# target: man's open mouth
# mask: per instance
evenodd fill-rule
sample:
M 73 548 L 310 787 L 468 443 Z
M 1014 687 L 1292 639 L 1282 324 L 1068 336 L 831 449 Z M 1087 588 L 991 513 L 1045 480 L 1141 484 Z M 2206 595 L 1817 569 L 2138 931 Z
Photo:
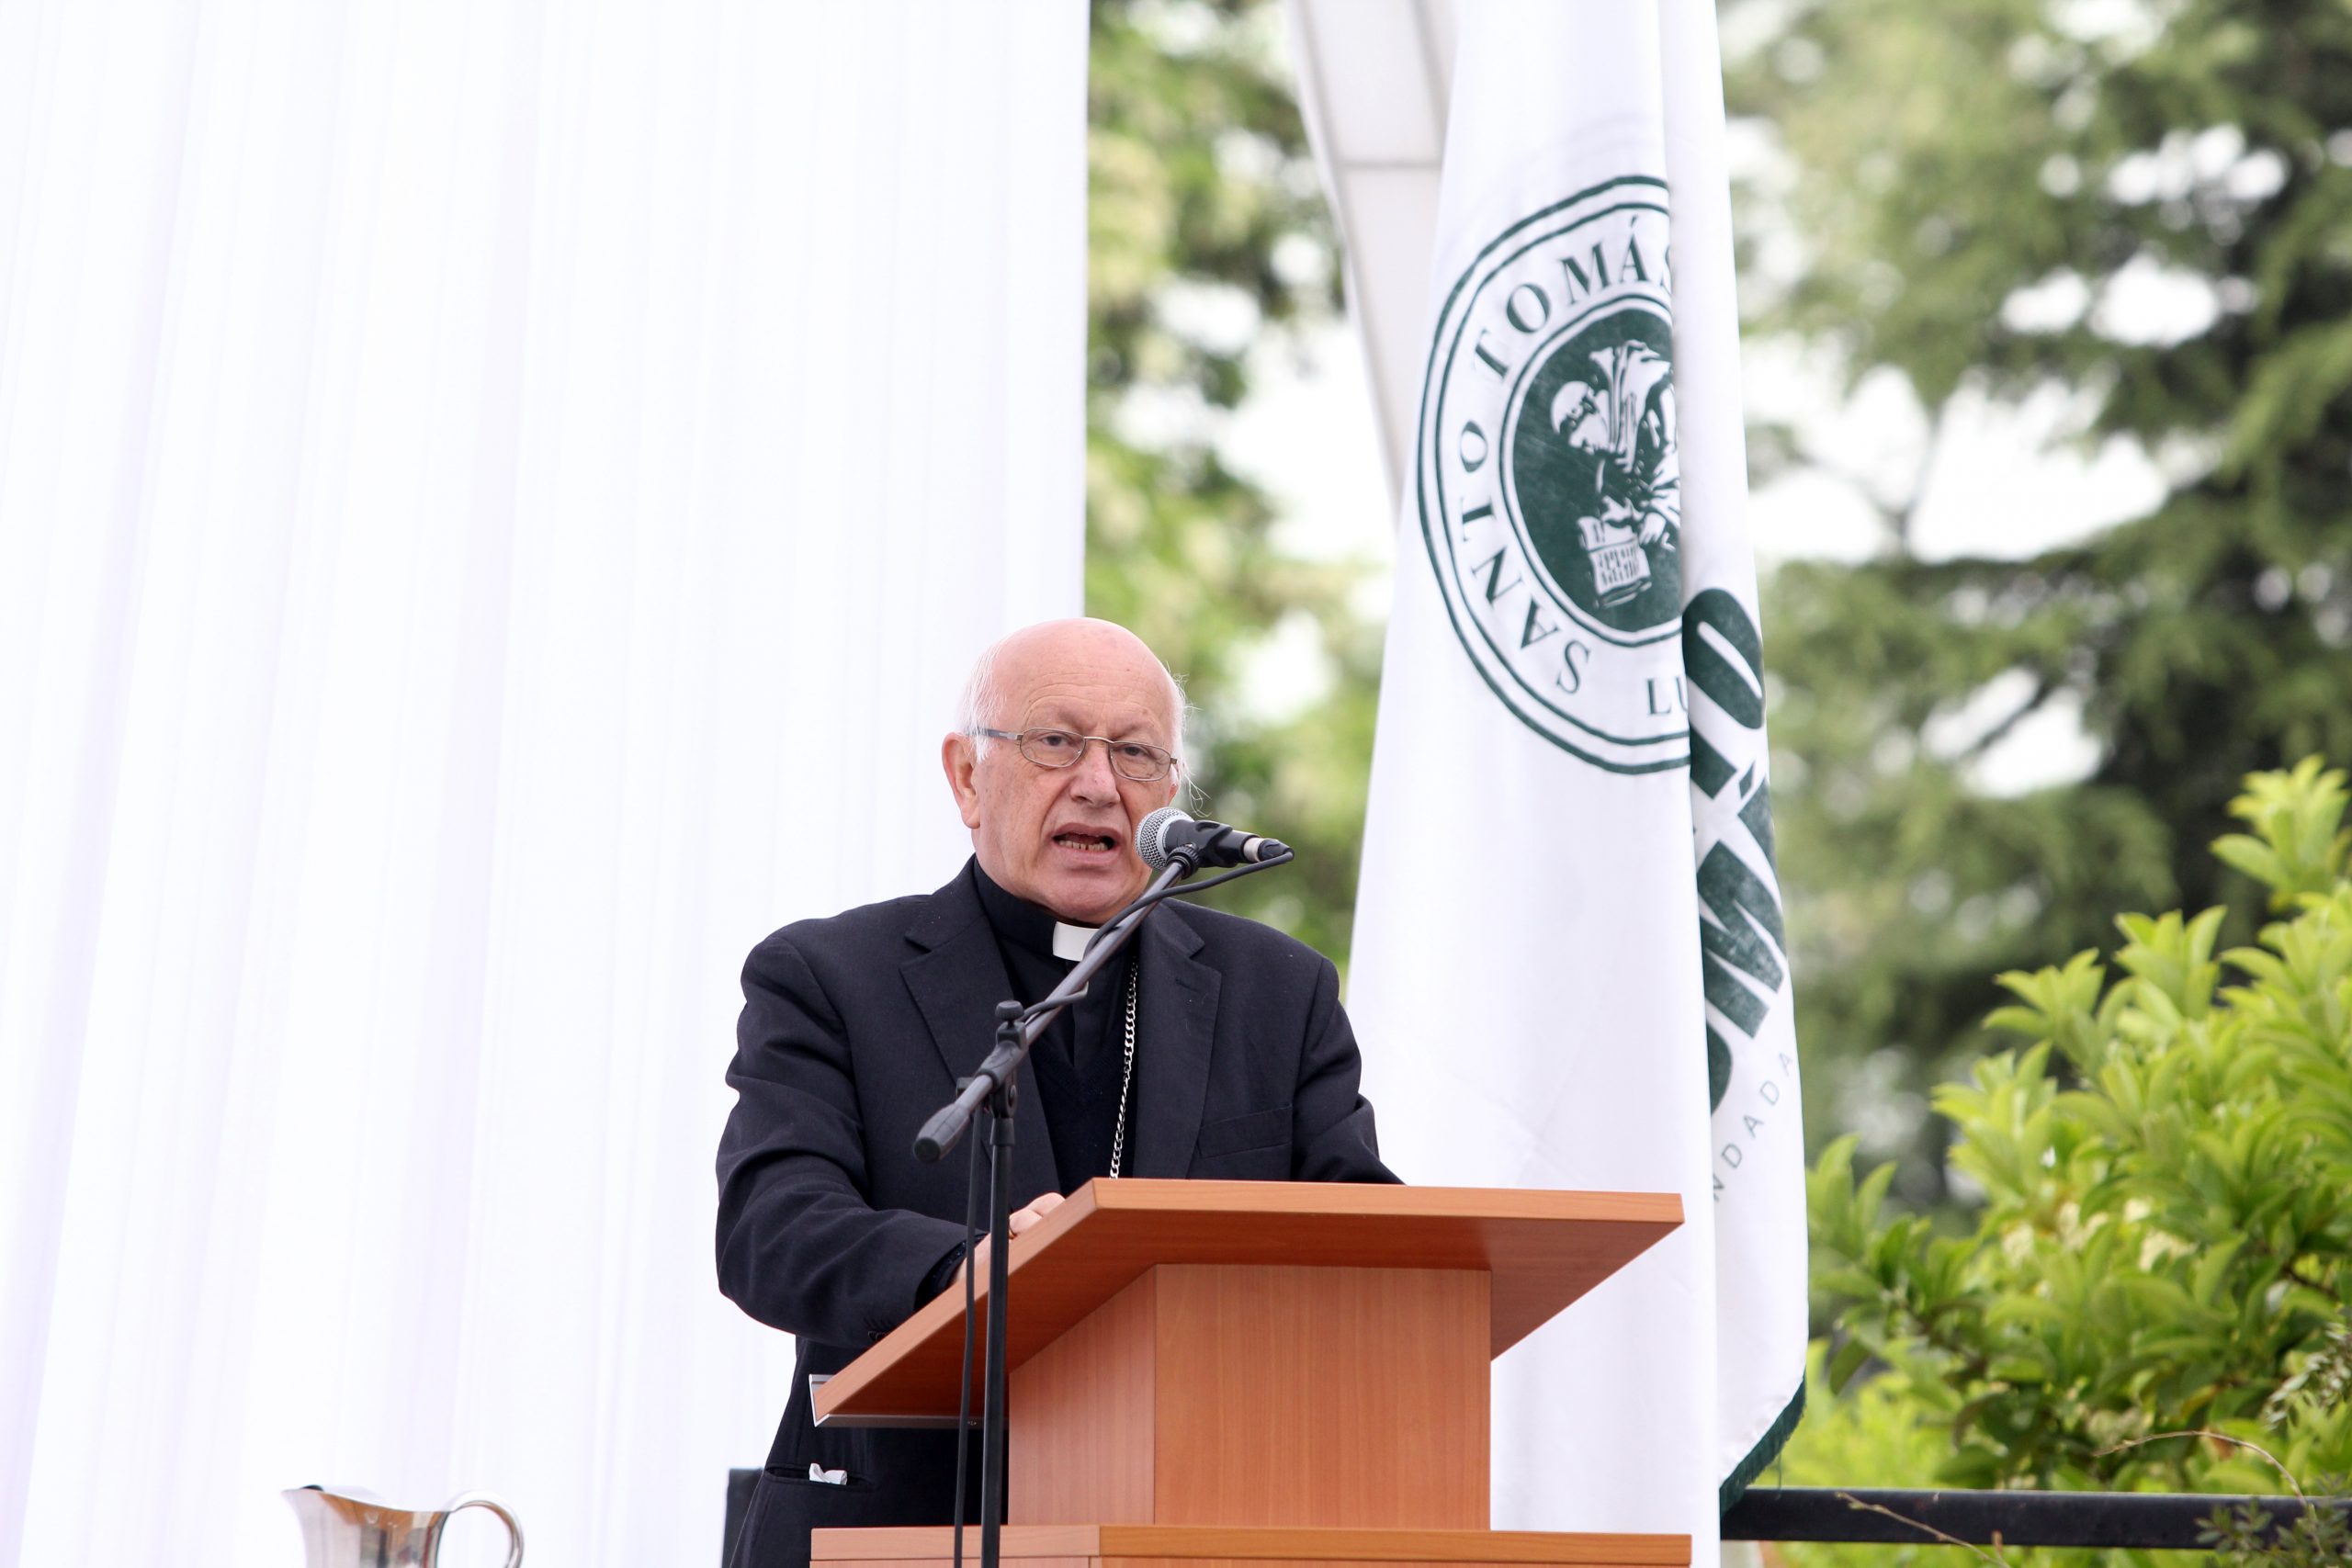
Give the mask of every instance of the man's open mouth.
M 1056 845 L 1087 852 L 1110 853 L 1117 849 L 1117 840 L 1110 835 L 1070 831 L 1055 835 L 1052 840 Z

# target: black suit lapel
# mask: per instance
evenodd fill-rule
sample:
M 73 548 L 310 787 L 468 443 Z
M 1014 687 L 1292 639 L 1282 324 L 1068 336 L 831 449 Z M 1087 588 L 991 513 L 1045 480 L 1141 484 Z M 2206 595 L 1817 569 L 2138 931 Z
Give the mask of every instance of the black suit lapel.
M 1220 982 L 1218 974 L 1194 958 L 1202 939 L 1183 922 L 1182 908 L 1170 904 L 1150 915 L 1136 940 L 1141 950 L 1135 1074 L 1138 1103 L 1134 1154 L 1126 1173 L 1138 1177 L 1182 1178 L 1188 1174 L 1203 1119 Z
M 959 1081 L 975 1073 L 994 1043 L 995 1005 L 1013 996 L 999 946 L 966 874 L 936 892 L 908 931 L 910 941 L 925 950 L 901 965 L 901 975 L 952 1079 Z M 1058 1187 L 1056 1160 L 1034 1072 L 1025 1059 L 1017 1075 L 1014 1158 L 1015 1208 Z M 961 1144 L 945 1158 L 964 1162 L 971 1156 Z

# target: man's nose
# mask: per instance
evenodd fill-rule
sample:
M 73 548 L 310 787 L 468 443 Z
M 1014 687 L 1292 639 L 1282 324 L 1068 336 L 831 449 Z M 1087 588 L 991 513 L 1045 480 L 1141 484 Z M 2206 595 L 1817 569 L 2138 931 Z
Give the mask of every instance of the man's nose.
M 1071 771 L 1075 775 L 1074 785 L 1091 800 L 1113 800 L 1118 797 L 1118 776 L 1111 763 L 1108 741 L 1090 737 L 1081 742 L 1081 756 Z

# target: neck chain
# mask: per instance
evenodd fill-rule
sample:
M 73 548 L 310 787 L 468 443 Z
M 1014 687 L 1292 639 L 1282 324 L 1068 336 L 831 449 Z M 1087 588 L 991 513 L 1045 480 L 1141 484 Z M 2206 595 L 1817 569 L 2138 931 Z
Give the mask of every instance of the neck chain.
M 1138 955 L 1131 960 L 1125 1008 L 1125 1050 L 1122 1082 L 1117 1121 L 1108 1175 L 1116 1179 L 1121 1173 L 1129 1095 L 1132 1080 L 1136 1045 L 1140 961 Z

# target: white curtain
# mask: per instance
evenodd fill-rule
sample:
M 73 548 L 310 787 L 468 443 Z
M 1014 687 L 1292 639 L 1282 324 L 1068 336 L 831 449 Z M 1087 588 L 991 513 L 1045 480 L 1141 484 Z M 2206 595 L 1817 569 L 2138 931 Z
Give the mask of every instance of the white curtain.
M 965 852 L 935 752 L 969 656 L 1009 626 L 1079 608 L 1081 530 L 1085 8 L 1076 0 L 996 6 L 549 0 L 0 0 L 0 1564 L 299 1563 L 282 1486 L 353 1482 L 416 1506 L 478 1486 L 517 1506 L 537 1562 L 716 1563 L 725 1469 L 759 1462 L 786 1391 L 788 1346 L 716 1294 L 711 1176 L 742 953 L 775 924 L 944 881 Z M 458 1543 L 487 1562 L 494 1526 Z

